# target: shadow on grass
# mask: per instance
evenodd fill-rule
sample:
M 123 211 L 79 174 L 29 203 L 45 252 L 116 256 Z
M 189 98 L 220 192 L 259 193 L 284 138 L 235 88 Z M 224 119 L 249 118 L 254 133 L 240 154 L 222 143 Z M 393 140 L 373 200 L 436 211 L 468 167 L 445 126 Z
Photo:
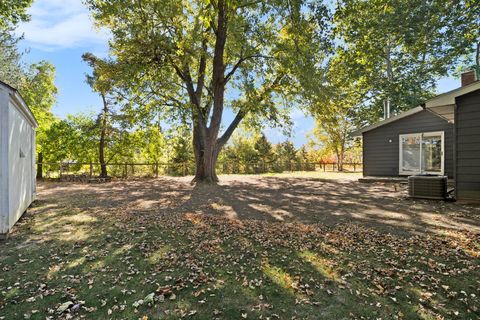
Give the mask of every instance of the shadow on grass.
M 55 310 L 63 303 L 70 301 L 81 306 L 74 315 L 98 319 L 119 318 L 140 318 L 144 315 L 173 319 L 189 315 L 193 318 L 219 318 L 265 317 L 317 319 L 347 318 L 352 316 L 370 318 L 374 317 L 391 318 L 395 316 L 419 317 L 418 308 L 430 314 L 446 316 L 460 310 L 465 318 L 476 314 L 467 312 L 462 301 L 447 301 L 436 281 L 451 269 L 434 268 L 441 264 L 451 266 L 457 260 L 459 270 L 478 265 L 478 261 L 461 251 L 452 255 L 451 250 L 426 252 L 428 243 L 404 244 L 393 236 L 384 236 L 354 227 L 332 228 L 295 223 L 291 224 L 256 220 L 242 221 L 217 218 L 200 214 L 164 216 L 148 220 L 148 227 L 134 219 L 125 221 L 82 210 L 71 212 L 60 206 L 54 209 L 46 205 L 33 212 L 29 227 L 36 232 L 27 232 L 26 225 L 21 225 L 14 238 L 1 245 L 4 258 L 0 263 L 5 275 L 0 283 L 1 300 L 0 313 L 12 319 L 21 317 L 42 318 L 49 314 L 60 317 Z M 473 268 L 468 275 L 460 273 L 446 277 L 453 291 L 460 292 L 460 285 L 479 277 L 478 268 Z M 143 304 L 134 308 L 134 304 L 151 293 L 156 293 L 155 303 L 150 306 Z M 88 231 L 75 239 L 64 234 L 71 232 L 72 224 L 76 229 Z M 18 244 L 41 236 L 45 241 L 37 241 L 30 246 L 18 249 Z M 435 292 L 439 301 L 422 299 L 422 292 Z M 172 292 L 162 302 L 159 294 L 166 288 Z M 478 305 L 478 301 L 472 299 L 469 303 L 470 309 Z M 418 255 L 429 257 L 425 265 Z
M 450 318 L 457 313 L 465 319 L 478 317 L 479 237 L 459 230 L 469 225 L 473 231 L 478 227 L 475 208 L 427 201 L 413 202 L 400 198 L 386 186 L 361 185 L 351 181 L 263 177 L 251 182 L 231 180 L 217 186 L 190 186 L 186 181 L 175 179 L 118 182 L 96 186 L 53 184 L 40 185 L 40 201 L 17 227 L 9 240 L 0 244 L 2 255 L 0 259 L 0 313 L 10 319 L 25 317 L 44 319 L 48 315 L 64 317 L 54 311 L 63 303 L 70 301 L 81 306 L 75 315 L 98 319 L 156 317 L 175 319 L 180 317 L 241 319 L 243 314 L 252 317 L 324 319 L 356 317 L 375 318 L 425 318 L 439 316 Z M 151 293 L 155 293 L 155 304 L 132 306 Z M 439 226 L 453 233 L 435 235 Z M 172 291 L 161 302 L 161 290 Z M 392 229 L 401 236 L 385 234 Z M 357 225 L 374 227 L 381 233 Z

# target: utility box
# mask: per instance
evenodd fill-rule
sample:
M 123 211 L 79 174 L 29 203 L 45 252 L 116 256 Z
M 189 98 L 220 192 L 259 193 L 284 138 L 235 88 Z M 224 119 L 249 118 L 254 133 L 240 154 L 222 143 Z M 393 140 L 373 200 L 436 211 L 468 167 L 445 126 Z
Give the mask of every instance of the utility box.
M 35 144 L 35 130 L 38 126 L 36 119 L 21 97 L 17 90 L 0 81 L 0 238 L 5 238 L 8 234 L 14 225 L 35 199 L 36 193 Z
M 447 198 L 448 177 L 446 176 L 415 175 L 417 176 L 410 176 L 408 179 L 409 191 L 409 195 L 411 198 L 434 199 L 438 199 L 443 200 Z

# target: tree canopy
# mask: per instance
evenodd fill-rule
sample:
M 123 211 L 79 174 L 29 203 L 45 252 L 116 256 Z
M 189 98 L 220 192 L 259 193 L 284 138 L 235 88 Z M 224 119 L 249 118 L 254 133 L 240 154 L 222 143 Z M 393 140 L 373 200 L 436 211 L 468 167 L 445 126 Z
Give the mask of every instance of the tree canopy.
M 197 166 L 196 181 L 217 181 L 215 166 L 219 153 L 241 121 L 246 118 L 251 121 L 276 123 L 285 121 L 287 109 L 315 68 L 308 67 L 320 65 L 325 57 L 323 31 L 326 8 L 317 2 L 300 0 L 284 1 L 205 0 L 161 1 L 156 0 L 124 2 L 109 0 L 87 0 L 98 24 L 109 28 L 113 35 L 111 49 L 118 65 L 123 66 L 121 76 L 129 93 L 146 95 L 155 101 L 154 109 L 161 112 L 169 112 L 186 117 L 193 124 L 193 140 Z M 224 108 L 232 108 L 236 114 L 235 118 L 222 130 Z
M 26 9 L 32 4 L 33 0 L 10 0 L 6 1 L 0 1 L 0 31 L 8 30 L 12 28 L 22 21 L 26 21 L 29 19 L 29 15 L 26 13 Z
M 388 102 L 395 113 L 417 106 L 433 94 L 438 78 L 448 75 L 454 68 L 459 57 L 472 49 L 473 45 L 480 41 L 479 34 L 480 8 L 475 0 L 452 1 L 438 0 L 425 1 L 421 0 L 392 0 L 386 1 L 340 0 L 334 15 L 335 35 L 339 43 L 335 59 L 342 62 L 346 68 L 344 74 L 346 82 L 354 83 L 359 91 L 363 91 L 364 99 L 373 108 L 366 108 L 367 118 L 371 121 L 377 119 L 381 113 L 383 104 Z

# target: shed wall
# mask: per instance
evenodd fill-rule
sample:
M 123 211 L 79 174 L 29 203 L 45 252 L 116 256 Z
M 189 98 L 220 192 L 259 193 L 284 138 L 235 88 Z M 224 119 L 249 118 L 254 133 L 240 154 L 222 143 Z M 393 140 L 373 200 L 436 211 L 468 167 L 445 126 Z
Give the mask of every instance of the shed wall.
M 456 196 L 458 200 L 480 200 L 480 90 L 478 90 L 458 98 L 457 97 L 456 104 L 457 105 L 455 119 L 457 148 L 456 149 Z
M 444 169 L 446 175 L 453 179 L 454 173 L 453 157 L 454 149 L 454 125 L 426 110 L 424 110 L 412 115 L 398 120 L 364 133 L 363 134 L 363 158 L 364 166 L 363 172 L 364 176 L 399 176 L 399 135 L 403 134 L 416 133 L 439 131 L 444 131 L 445 159 L 444 157 L 445 165 Z
M 34 130 L 23 114 L 18 110 L 11 101 L 9 104 L 9 147 L 10 149 L 8 154 L 9 170 L 9 215 L 8 228 L 10 229 L 27 209 L 34 199 L 35 176 L 34 171 Z
M 8 193 L 8 150 L 9 152 L 8 143 L 8 106 L 9 96 L 7 91 L 0 86 L 0 234 L 6 233 L 8 230 L 9 210 Z

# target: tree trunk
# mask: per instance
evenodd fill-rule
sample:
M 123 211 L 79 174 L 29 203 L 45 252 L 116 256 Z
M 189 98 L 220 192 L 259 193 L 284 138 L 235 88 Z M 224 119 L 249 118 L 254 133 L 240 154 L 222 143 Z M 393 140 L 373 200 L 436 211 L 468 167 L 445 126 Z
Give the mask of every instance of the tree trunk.
M 100 177 L 107 177 L 108 175 L 107 169 L 105 161 L 104 151 L 105 143 L 105 130 L 106 129 L 102 128 L 100 140 L 99 145 L 99 160 L 101 169 L 100 173 Z
M 196 130 L 194 130 L 193 141 L 196 165 L 196 169 L 195 176 L 192 183 L 206 182 L 207 183 L 215 183 L 219 181 L 218 177 L 216 173 L 216 166 L 219 154 L 221 147 L 217 143 L 217 137 L 207 137 L 209 141 L 201 141 L 203 140 L 201 136 L 195 133 Z
M 37 174 L 36 178 L 38 179 L 42 179 L 43 177 L 43 154 L 41 151 L 39 154 L 38 152 L 37 167 Z
M 385 50 L 386 52 L 386 73 L 388 81 L 388 90 L 389 90 L 386 97 L 384 101 L 385 111 L 384 109 L 385 114 L 384 115 L 385 119 L 389 118 L 391 115 L 391 106 L 390 93 L 391 95 L 390 89 L 393 83 L 393 71 L 391 59 L 391 51 L 390 44 L 388 44 Z
M 344 170 L 343 165 L 344 167 L 344 152 L 345 151 L 341 150 L 338 156 L 338 170 L 339 172 L 343 172 Z
M 202 110 L 201 101 L 201 95 L 204 79 L 202 75 L 199 82 L 202 86 L 198 85 L 194 92 L 192 83 L 186 84 L 189 89 L 190 100 L 193 106 L 197 105 L 196 116 L 194 113 L 194 125 L 193 144 L 195 152 L 196 168 L 195 177 L 192 182 L 197 182 L 215 183 L 219 181 L 216 171 L 216 165 L 218 158 L 219 152 L 230 136 L 233 129 L 227 128 L 226 135 L 219 138 L 219 134 L 222 118 L 224 106 L 225 83 L 225 66 L 224 59 L 225 47 L 227 36 L 227 5 L 225 1 L 219 0 L 217 4 L 218 9 L 216 38 L 213 59 L 212 75 L 213 107 L 210 119 L 210 125 L 208 128 L 206 119 L 210 113 L 209 108 Z M 202 56 L 199 75 L 205 73 L 205 61 Z
M 214 148 L 210 148 L 197 159 L 196 160 L 196 173 L 193 182 L 197 182 L 215 183 L 219 181 L 218 177 L 216 173 L 216 165 L 218 158 L 218 151 Z
M 480 42 L 478 42 L 477 45 L 475 59 L 475 65 L 477 80 L 480 79 Z
M 105 97 L 102 93 L 102 98 L 104 106 L 102 113 L 101 126 L 101 134 L 99 144 L 99 160 L 101 169 L 100 173 L 100 177 L 104 178 L 108 176 L 107 168 L 105 160 L 105 145 L 106 131 L 107 121 L 108 105 Z

